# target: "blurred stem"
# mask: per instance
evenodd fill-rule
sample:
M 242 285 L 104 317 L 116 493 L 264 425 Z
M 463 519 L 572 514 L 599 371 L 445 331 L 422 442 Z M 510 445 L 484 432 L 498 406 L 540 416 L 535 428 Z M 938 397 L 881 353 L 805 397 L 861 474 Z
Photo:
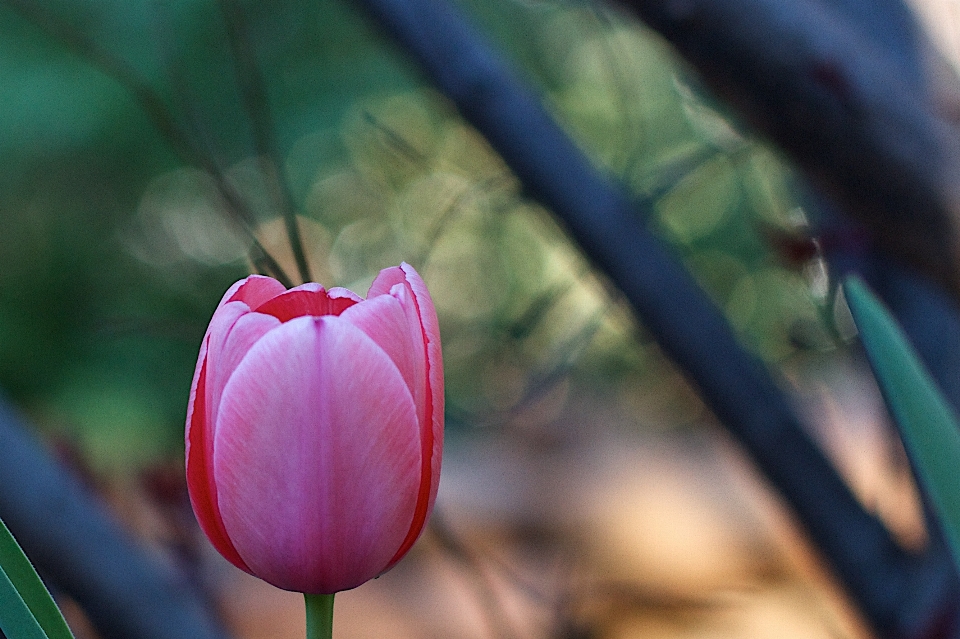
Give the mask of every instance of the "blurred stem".
M 256 150 L 261 166 L 261 170 L 284 220 L 289 243 L 294 257 L 301 282 L 305 283 L 312 280 L 294 208 L 294 201 L 285 177 L 279 151 L 272 133 L 274 127 L 264 78 L 257 63 L 242 8 L 236 0 L 220 0 L 219 6 L 226 23 L 228 40 L 232 52 L 237 84 L 250 121 Z
M 466 568 L 471 577 L 484 614 L 494 637 L 511 639 L 516 636 L 503 615 L 499 613 L 502 607 L 494 584 L 480 559 L 456 534 L 446 521 L 437 508 L 430 517 L 429 529 L 443 551 Z
M 276 278 L 289 289 L 294 283 L 279 264 L 260 242 L 255 233 L 256 217 L 240 194 L 226 178 L 210 153 L 192 140 L 192 132 L 181 123 L 162 98 L 127 62 L 114 56 L 95 41 L 75 29 L 55 12 L 42 5 L 21 0 L 2 0 L 2 4 L 9 7 L 62 43 L 101 72 L 112 78 L 131 94 L 175 153 L 186 163 L 198 166 L 215 180 L 217 188 L 227 205 L 230 219 L 251 242 L 251 261 L 262 271 Z M 291 239 L 297 257 L 298 230 L 294 228 L 295 241 Z M 298 267 L 303 275 L 306 262 L 298 257 Z
M 310 594 L 304 593 L 306 612 L 306 639 L 332 639 L 334 594 Z

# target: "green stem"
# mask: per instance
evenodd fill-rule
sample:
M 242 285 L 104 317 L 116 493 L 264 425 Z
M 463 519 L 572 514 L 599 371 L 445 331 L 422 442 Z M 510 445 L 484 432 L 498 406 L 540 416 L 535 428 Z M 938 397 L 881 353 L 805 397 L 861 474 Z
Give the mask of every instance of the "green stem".
M 308 594 L 304 594 L 306 609 L 306 639 L 332 639 L 334 594 Z

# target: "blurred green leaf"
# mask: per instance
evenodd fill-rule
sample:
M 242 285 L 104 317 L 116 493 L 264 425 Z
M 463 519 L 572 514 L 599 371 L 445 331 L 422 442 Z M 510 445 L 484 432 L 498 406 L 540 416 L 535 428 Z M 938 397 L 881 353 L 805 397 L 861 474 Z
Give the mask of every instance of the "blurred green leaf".
M 886 402 L 900 430 L 901 436 L 919 474 L 922 483 L 935 507 L 953 552 L 955 561 L 960 565 L 960 431 L 955 413 L 946 401 L 896 322 L 879 301 L 858 278 L 848 278 L 844 284 L 846 297 L 871 364 Z
M 291 273 L 296 271 L 264 164 L 276 167 L 290 189 L 315 280 L 364 291 L 379 268 L 405 260 L 419 268 L 434 292 L 444 331 L 448 404 L 472 415 L 508 414 L 556 375 L 601 389 L 630 384 L 657 389 L 625 401 L 646 415 L 639 422 L 688 423 L 700 409 L 629 313 L 613 316 L 610 295 L 549 213 L 531 201 L 487 142 L 463 121 L 357 7 L 342 0 L 237 3 L 249 28 L 244 35 L 270 108 L 261 114 L 242 101 L 230 29 L 216 3 L 186 0 L 158 4 L 148 0 L 19 0 L 0 4 L 0 159 L 0 387 L 28 411 L 48 437 L 76 452 L 86 469 L 98 475 L 129 474 L 181 454 L 184 410 L 200 341 L 216 302 L 229 284 L 247 273 L 251 238 L 228 221 L 220 184 L 229 181 L 250 211 L 258 241 Z M 775 153 L 741 137 L 680 67 L 660 38 L 607 8 L 579 3 L 462 0 L 461 5 L 538 92 L 584 151 L 658 213 L 650 218 L 737 327 L 746 343 L 770 363 L 790 366 L 827 353 L 836 343 L 817 323 L 833 306 L 811 293 L 806 264 L 782 264 L 761 231 L 771 226 L 793 236 L 806 233 L 790 170 Z M 603 321 L 588 340 L 577 337 L 604 308 Z M 156 127 L 155 107 L 179 125 L 173 130 Z M 272 139 L 273 157 L 262 158 L 255 137 Z M 204 158 L 177 155 L 185 142 Z M 646 410 L 644 402 L 679 410 Z
M 0 627 L 9 639 L 74 639 L 58 608 L 30 562 L 4 523 L 0 520 Z

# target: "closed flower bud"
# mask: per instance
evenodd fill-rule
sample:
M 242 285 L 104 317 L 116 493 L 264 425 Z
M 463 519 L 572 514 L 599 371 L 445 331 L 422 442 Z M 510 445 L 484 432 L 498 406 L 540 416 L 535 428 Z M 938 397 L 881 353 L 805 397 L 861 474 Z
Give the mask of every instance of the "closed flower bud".
M 327 291 L 314 282 L 288 290 L 271 278 L 254 275 L 232 285 L 217 308 L 203 340 L 189 399 L 186 427 L 186 467 L 190 499 L 199 523 L 217 550 L 234 565 L 280 588 L 307 593 L 330 593 L 353 588 L 391 568 L 405 555 L 421 533 L 436 498 L 441 462 L 444 408 L 443 377 L 439 330 L 433 303 L 421 277 L 407 263 L 383 270 L 371 285 L 366 301 L 342 287 Z

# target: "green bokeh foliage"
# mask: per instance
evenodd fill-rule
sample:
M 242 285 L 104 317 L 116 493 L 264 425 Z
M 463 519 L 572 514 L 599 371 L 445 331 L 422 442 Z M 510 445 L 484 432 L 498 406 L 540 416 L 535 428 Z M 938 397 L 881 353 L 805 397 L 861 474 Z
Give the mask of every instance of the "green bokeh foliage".
M 243 104 L 238 77 L 251 81 L 229 49 L 226 22 L 216 3 L 205 0 L 103 2 L 0 0 L 0 354 L 0 383 L 47 431 L 75 442 L 94 464 L 111 471 L 135 468 L 179 451 L 189 382 L 206 321 L 226 286 L 247 272 L 246 238 L 228 225 L 211 171 L 176 153 L 177 138 L 164 134 L 108 61 L 116 62 L 158 97 L 189 139 L 250 204 L 261 241 L 287 263 L 277 204 L 256 156 L 254 121 Z M 517 418 L 547 420 L 561 408 L 573 383 L 644 398 L 641 422 L 686 423 L 701 416 L 696 402 L 616 296 L 610 293 L 543 208 L 529 201 L 499 159 L 424 81 L 412 64 L 347 1 L 238 2 L 271 112 L 268 135 L 299 214 L 316 280 L 364 290 L 378 269 L 405 259 L 422 271 L 435 294 L 444 336 L 451 424 L 501 424 Z M 519 67 L 581 147 L 653 213 L 648 223 L 672 244 L 753 348 L 774 363 L 834 344 L 830 327 L 821 320 L 830 301 L 808 263 L 797 269 L 770 251 L 764 233 L 803 234 L 804 224 L 788 171 L 777 157 L 728 122 L 654 36 L 618 17 L 581 3 L 472 0 L 462 6 Z

